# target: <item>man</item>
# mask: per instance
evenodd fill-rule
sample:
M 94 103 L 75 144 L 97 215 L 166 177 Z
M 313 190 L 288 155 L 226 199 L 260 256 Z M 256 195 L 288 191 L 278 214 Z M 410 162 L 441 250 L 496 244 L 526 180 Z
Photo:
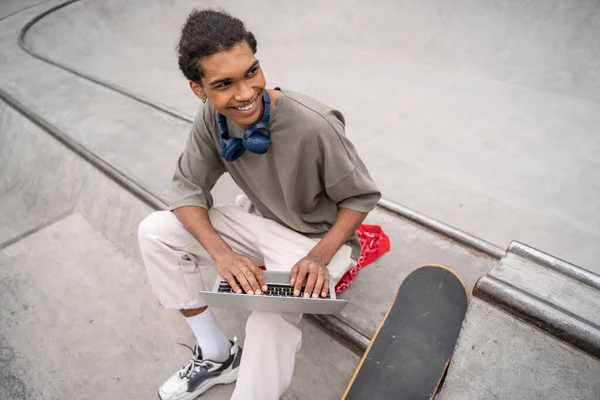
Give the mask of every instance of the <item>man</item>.
M 197 338 L 192 358 L 159 389 L 160 398 L 174 400 L 193 399 L 215 384 L 237 382 L 232 399 L 277 400 L 291 383 L 296 352 L 301 343 L 301 331 L 296 327 L 302 315 L 253 312 L 247 320 L 244 351 L 222 333 L 212 313 L 196 293 L 204 288 L 200 270 L 213 265 L 237 292 L 258 295 L 267 288 L 258 264 L 270 270 L 288 271 L 296 296 L 306 281 L 305 296 L 325 296 L 360 255 L 360 246 L 355 231 L 380 198 L 380 194 L 350 141 L 345 137 L 343 116 L 338 112 L 304 95 L 281 89 L 267 89 L 261 66 L 256 58 L 256 40 L 241 21 L 221 12 L 204 10 L 192 12 L 183 27 L 178 49 L 180 69 L 188 80 L 191 89 L 202 101 L 184 150 L 178 161 L 173 180 L 173 200 L 168 211 L 154 212 L 139 225 L 139 242 L 152 288 L 164 308 L 180 310 Z M 246 196 L 239 195 L 235 204 L 214 206 L 210 192 L 219 177 L 227 171 Z

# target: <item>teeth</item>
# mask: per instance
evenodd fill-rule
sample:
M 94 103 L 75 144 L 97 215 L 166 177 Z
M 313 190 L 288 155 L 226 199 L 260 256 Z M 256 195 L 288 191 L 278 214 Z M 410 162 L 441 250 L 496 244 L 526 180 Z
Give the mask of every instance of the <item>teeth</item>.
M 254 100 L 251 104 L 245 107 L 237 107 L 235 108 L 241 111 L 246 111 L 250 109 L 255 105 L 255 101 Z

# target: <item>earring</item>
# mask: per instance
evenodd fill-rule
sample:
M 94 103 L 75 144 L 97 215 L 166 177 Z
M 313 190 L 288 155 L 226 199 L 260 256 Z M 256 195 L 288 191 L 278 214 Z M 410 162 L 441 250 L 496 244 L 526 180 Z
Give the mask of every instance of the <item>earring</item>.
M 206 103 L 207 98 L 205 96 L 203 99 L 202 97 L 202 102 L 205 103 Z

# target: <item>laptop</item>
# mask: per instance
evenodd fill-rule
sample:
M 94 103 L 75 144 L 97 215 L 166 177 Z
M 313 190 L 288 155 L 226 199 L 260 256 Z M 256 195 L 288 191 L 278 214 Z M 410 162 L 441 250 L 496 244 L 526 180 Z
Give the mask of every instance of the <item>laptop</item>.
M 335 314 L 342 310 L 348 302 L 347 300 L 337 299 L 334 288 L 330 286 L 330 291 L 327 298 L 303 298 L 304 285 L 300 297 L 293 296 L 293 288 L 289 283 L 289 272 L 269 271 L 263 271 L 263 275 L 267 283 L 268 291 L 260 295 L 240 294 L 233 292 L 227 281 L 218 275 L 211 290 L 198 291 L 199 296 L 211 307 L 257 311 L 289 313 L 318 314 Z

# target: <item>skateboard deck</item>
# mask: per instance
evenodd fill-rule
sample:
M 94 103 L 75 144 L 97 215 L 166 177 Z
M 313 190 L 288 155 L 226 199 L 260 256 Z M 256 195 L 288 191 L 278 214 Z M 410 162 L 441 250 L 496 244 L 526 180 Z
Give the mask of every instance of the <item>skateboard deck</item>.
M 446 266 L 435 264 L 427 264 L 419 267 L 410 273 L 402 283 L 384 319 L 378 328 L 351 379 L 342 398 L 344 400 L 384 400 L 388 399 L 409 400 L 433 399 L 444 376 L 454 350 L 469 302 L 469 293 L 462 279 L 452 270 Z

